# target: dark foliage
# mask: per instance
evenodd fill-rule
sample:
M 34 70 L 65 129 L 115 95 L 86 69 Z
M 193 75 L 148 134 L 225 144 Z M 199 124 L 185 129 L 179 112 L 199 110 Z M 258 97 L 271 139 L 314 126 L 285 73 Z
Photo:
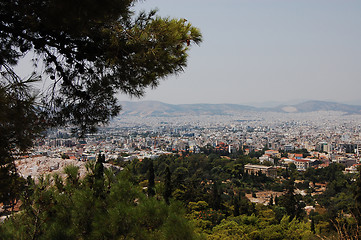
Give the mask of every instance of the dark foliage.
M 193 228 L 184 217 L 184 213 L 181 205 L 177 203 L 167 204 L 154 198 L 148 198 L 135 186 L 128 180 L 129 176 L 126 171 L 117 176 L 110 174 L 111 178 L 105 178 L 103 188 L 109 185 L 109 191 L 104 193 L 103 197 L 99 198 L 98 193 L 88 185 L 87 181 L 80 180 L 75 182 L 67 180 L 65 184 L 58 180 L 58 176 L 40 178 L 37 184 L 30 180 L 27 189 L 23 195 L 22 211 L 0 225 L 0 233 L 1 239 L 126 239 L 198 239 L 197 234 L 195 234 Z M 75 166 L 71 166 L 66 169 L 68 179 L 74 180 L 78 170 Z M 95 181 L 94 173 L 87 176 Z M 55 186 L 51 184 L 54 179 L 59 183 Z
M 16 156 L 20 154 L 33 145 L 32 144 L 33 139 L 41 135 L 42 129 L 42 118 L 40 109 L 34 105 L 35 99 L 30 88 L 27 83 L 21 82 L 16 78 L 16 82 L 0 83 L 0 167 L 0 202 L 15 202 L 22 188 L 23 182 L 17 173 L 16 170 L 14 161 Z M 4 78 L 9 78 L 5 73 Z
M 171 173 L 169 167 L 167 166 L 165 174 L 164 183 L 164 192 L 163 196 L 165 200 L 165 201 L 168 205 L 170 203 L 170 199 L 172 195 L 172 190 L 171 177 Z
M 134 14 L 132 7 L 136 0 L 107 0 L 103 1 L 87 0 L 76 1 L 64 0 L 37 0 L 33 1 L 13 0 L 0 0 L 0 66 L 3 73 L 14 73 L 14 67 L 24 56 L 30 52 L 35 54 L 33 61 L 34 66 L 41 65 L 46 71 L 35 73 L 49 79 L 52 83 L 48 95 L 43 98 L 43 106 L 47 111 L 51 125 L 67 125 L 72 124 L 78 126 L 82 133 L 94 130 L 98 123 L 105 123 L 119 112 L 120 107 L 116 102 L 115 93 L 120 92 L 141 97 L 146 87 L 156 87 L 161 79 L 170 74 L 175 74 L 183 70 L 186 65 L 188 47 L 191 42 L 198 43 L 202 40 L 199 31 L 183 19 L 177 20 L 173 19 L 156 17 L 155 12 Z
M 147 192 L 149 197 L 151 197 L 155 195 L 155 175 L 154 170 L 153 163 L 154 162 L 150 161 L 148 173 L 148 185 Z

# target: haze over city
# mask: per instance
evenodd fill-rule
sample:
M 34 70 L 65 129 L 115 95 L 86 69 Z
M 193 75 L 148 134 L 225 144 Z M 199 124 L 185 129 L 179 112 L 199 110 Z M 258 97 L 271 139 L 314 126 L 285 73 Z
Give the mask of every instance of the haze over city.
M 132 100 L 155 100 L 173 104 L 196 103 L 227 103 L 261 105 L 276 105 L 280 103 L 296 103 L 306 100 L 315 100 L 332 101 L 353 104 L 361 104 L 359 95 L 361 71 L 359 64 L 361 60 L 361 28 L 360 1 L 313 0 L 297 1 L 274 0 L 270 1 L 239 0 L 219 1 L 200 0 L 194 1 L 187 0 L 179 1 L 152 0 L 138 3 L 135 9 L 142 10 L 159 9 L 158 16 L 167 17 L 184 18 L 202 31 L 204 41 L 198 46 L 192 46 L 187 67 L 184 72 L 178 76 L 170 76 L 155 89 L 148 89 L 144 98 Z M 119 100 L 130 100 L 126 95 L 119 95 Z

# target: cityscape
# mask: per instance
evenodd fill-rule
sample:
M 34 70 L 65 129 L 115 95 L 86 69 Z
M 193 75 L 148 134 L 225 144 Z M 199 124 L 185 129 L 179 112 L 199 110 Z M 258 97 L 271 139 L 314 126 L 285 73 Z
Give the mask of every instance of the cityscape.
M 227 155 L 241 151 L 245 154 L 254 153 L 263 153 L 258 158 L 260 165 L 265 161 L 280 166 L 286 163 L 294 162 L 299 170 L 304 170 L 308 167 L 321 167 L 327 166 L 331 163 L 340 163 L 344 165 L 347 171 L 355 171 L 361 155 L 361 115 L 346 115 L 342 112 L 328 111 L 301 113 L 263 113 L 247 112 L 237 115 L 216 115 L 165 117 L 150 116 L 146 117 L 128 116 L 123 115 L 114 119 L 108 126 L 100 128 L 98 133 L 92 134 L 80 139 L 72 136 L 70 129 L 50 130 L 45 138 L 38 140 L 34 148 L 30 153 L 30 157 L 41 156 L 46 156 L 50 158 L 67 158 L 80 161 L 95 160 L 99 153 L 104 154 L 107 161 L 119 159 L 126 161 L 136 159 L 155 158 L 163 154 L 183 154 L 202 153 L 205 149 L 210 148 Z M 297 150 L 306 150 L 307 157 L 299 154 L 289 153 Z M 314 160 L 318 160 L 316 166 Z

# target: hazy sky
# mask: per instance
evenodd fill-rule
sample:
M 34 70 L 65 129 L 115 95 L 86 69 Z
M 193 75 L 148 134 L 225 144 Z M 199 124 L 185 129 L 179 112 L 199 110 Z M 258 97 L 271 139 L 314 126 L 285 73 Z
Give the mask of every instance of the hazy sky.
M 160 16 L 167 16 L 186 19 L 201 30 L 204 40 L 200 46 L 193 46 L 189 53 L 188 66 L 180 76 L 172 76 L 161 82 L 160 86 L 154 90 L 149 89 L 143 100 L 156 100 L 168 103 L 229 103 L 244 104 L 262 102 L 290 102 L 294 100 L 330 100 L 344 102 L 361 103 L 361 1 L 355 0 L 194 0 L 171 1 L 166 0 L 149 0 L 137 2 L 137 9 L 148 10 L 158 8 Z M 128 96 L 120 96 L 119 100 L 129 100 Z

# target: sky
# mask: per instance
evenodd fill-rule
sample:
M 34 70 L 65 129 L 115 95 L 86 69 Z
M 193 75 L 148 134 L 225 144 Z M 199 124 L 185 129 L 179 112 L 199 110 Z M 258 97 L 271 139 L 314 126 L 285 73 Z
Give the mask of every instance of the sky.
M 132 99 L 125 95 L 119 95 L 119 100 L 152 100 L 175 104 L 202 103 L 230 103 L 237 104 L 270 105 L 280 103 L 294 103 L 306 100 L 334 101 L 361 105 L 361 1 L 354 0 L 191 0 L 173 1 L 163 0 L 138 1 L 136 10 L 148 10 L 157 8 L 159 16 L 186 19 L 201 30 L 204 41 L 198 46 L 192 46 L 189 52 L 188 65 L 184 72 L 177 76 L 171 76 L 162 81 L 157 89 L 147 89 L 145 96 L 140 99 Z

